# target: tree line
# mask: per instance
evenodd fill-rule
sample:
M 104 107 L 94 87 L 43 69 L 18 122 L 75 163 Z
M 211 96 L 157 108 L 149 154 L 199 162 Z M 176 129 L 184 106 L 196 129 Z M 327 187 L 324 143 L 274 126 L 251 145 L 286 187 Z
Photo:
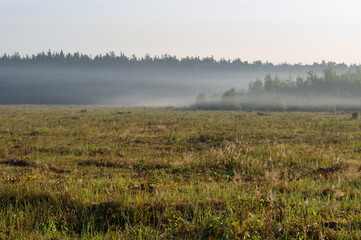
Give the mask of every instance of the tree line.
M 221 109 L 236 110 L 240 109 L 247 110 L 307 110 L 305 111 L 313 110 L 318 111 L 342 109 L 359 109 L 361 106 L 361 66 L 343 73 L 337 73 L 332 65 L 328 65 L 320 76 L 312 71 L 308 72 L 306 77 L 302 77 L 282 79 L 280 77 L 267 74 L 263 80 L 258 79 L 249 83 L 248 89 L 238 89 L 232 88 L 222 92 L 209 95 L 201 94 L 196 98 L 196 102 L 193 107 L 199 109 L 212 109 L 216 110 Z
M 356 69 L 359 66 L 355 64 L 348 65 L 344 63 L 326 62 L 324 61 L 311 64 L 291 64 L 287 63 L 275 64 L 269 62 L 255 61 L 251 62 L 241 60 L 240 58 L 234 59 L 228 59 L 222 58 L 217 60 L 212 56 L 202 58 L 198 56 L 189 56 L 181 58 L 167 54 L 159 56 L 151 56 L 147 54 L 141 58 L 134 55 L 128 56 L 121 52 L 118 54 L 112 51 L 103 55 L 101 54 L 93 56 L 77 52 L 73 53 L 55 52 L 50 51 L 29 55 L 20 55 L 19 53 L 9 54 L 3 54 L 0 58 L 0 66 L 48 65 L 53 66 L 82 66 L 129 67 L 144 67 L 159 68 L 157 67 L 170 68 L 202 69 L 256 71 L 267 71 L 271 72 L 280 71 L 298 71 L 305 72 L 311 69 L 316 72 L 319 72 L 327 66 L 332 66 L 338 72 L 343 72 Z

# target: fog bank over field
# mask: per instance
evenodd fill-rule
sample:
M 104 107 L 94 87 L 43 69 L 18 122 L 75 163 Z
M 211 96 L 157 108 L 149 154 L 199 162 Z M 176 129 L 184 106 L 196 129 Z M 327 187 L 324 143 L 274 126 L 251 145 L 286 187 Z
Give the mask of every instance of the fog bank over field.
M 173 105 L 180 106 L 192 104 L 196 96 L 201 92 L 210 93 L 233 87 L 238 88 L 247 88 L 250 81 L 258 79 L 263 79 L 266 74 L 276 75 L 282 78 L 290 78 L 305 77 L 310 70 L 320 74 L 327 65 L 332 65 L 338 73 L 343 73 L 357 68 L 358 66 L 323 62 L 310 65 L 298 65 L 264 63 L 260 61 L 250 63 L 238 59 L 232 60 L 190 57 L 181 59 L 167 55 L 156 57 L 147 56 L 140 58 L 134 56 L 128 57 L 122 54 L 118 55 L 111 53 L 101 56 L 92 57 L 77 53 L 73 54 L 55 53 L 47 52 L 29 57 L 25 57 L 15 54 L 11 56 L 5 55 L 0 58 L 0 104 L 89 104 L 155 106 L 168 106 Z
M 345 73 L 338 73 L 329 65 L 320 76 L 311 71 L 304 77 L 291 78 L 283 79 L 278 76 L 266 75 L 263 81 L 258 79 L 249 83 L 248 89 L 237 89 L 232 88 L 226 91 L 212 94 L 211 95 L 201 94 L 197 97 L 195 105 L 193 107 L 199 109 L 228 110 L 259 110 L 284 111 L 288 110 L 297 111 L 324 111 L 347 110 L 356 110 L 361 109 L 361 66 L 353 71 L 349 71 Z

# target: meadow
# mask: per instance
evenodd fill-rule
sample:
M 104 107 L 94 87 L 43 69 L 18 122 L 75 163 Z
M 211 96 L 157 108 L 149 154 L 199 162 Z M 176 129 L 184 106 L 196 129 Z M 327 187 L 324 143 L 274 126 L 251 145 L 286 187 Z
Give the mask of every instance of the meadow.
M 351 112 L 327 112 L 317 113 L 295 112 L 219 111 L 194 111 L 182 109 L 105 107 L 99 106 L 0 106 L 0 239 L 361 239 L 361 119 L 350 120 Z

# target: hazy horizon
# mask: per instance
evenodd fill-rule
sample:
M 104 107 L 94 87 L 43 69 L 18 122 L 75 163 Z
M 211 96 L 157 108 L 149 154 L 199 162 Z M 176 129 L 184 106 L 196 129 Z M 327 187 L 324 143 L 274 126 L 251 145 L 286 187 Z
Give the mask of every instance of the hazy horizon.
M 152 56 L 166 53 L 180 57 L 193 56 L 233 59 L 238 58 L 250 62 L 258 60 L 275 63 L 297 63 L 308 64 L 322 60 L 350 64 L 361 64 L 361 20 L 358 13 L 361 6 L 361 1 L 347 0 L 342 2 L 321 0 L 290 1 L 278 0 L 270 2 L 265 0 L 245 1 L 228 0 L 220 2 L 215 0 L 207 1 L 202 0 L 196 1 L 135 0 L 131 1 L 115 0 L 102 1 L 98 0 L 58 1 L 33 0 L 0 1 L 0 7 L 3 11 L 0 17 L 0 29 L 4 33 L 0 39 L 0 54 L 7 53 L 34 54 L 49 49 L 53 51 L 79 52 L 94 55 L 111 51 L 123 52 L 127 55 L 143 56 L 148 53 Z
M 0 1 L 0 30 L 2 34 L 0 41 L 0 55 L 18 53 L 22 56 L 44 53 L 30 58 L 19 59 L 18 55 L 0 57 L 0 104 L 90 104 L 145 105 L 153 106 L 166 105 L 191 105 L 199 93 L 209 94 L 231 88 L 245 89 L 251 81 L 262 79 L 268 74 L 287 79 L 305 77 L 310 70 L 320 75 L 329 62 L 336 75 L 351 71 L 360 71 L 361 57 L 361 20 L 359 13 L 361 2 L 353 0 L 338 1 L 334 0 L 276 0 L 272 1 L 262 0 L 247 1 L 241 0 L 216 1 L 164 0 L 76 0 L 30 1 L 20 0 Z M 361 84 L 361 74 L 348 80 Z M 173 55 L 180 59 L 190 56 L 202 59 L 174 60 Z M 324 81 L 341 81 L 344 76 L 340 74 L 339 79 L 327 78 Z M 100 53 L 104 56 L 91 60 L 82 53 L 94 57 Z M 213 62 L 222 59 L 242 61 L 226 62 Z M 64 56 L 60 51 L 79 54 Z M 133 54 L 142 60 L 134 61 Z M 141 58 L 148 55 L 157 59 Z M 126 56 L 118 57 L 121 52 Z M 105 55 L 111 52 L 116 54 Z
M 107 55 L 114 54 L 115 57 L 123 56 L 130 59 L 134 57 L 138 60 L 144 59 L 148 57 L 154 59 L 156 58 L 161 59 L 168 56 L 176 59 L 180 61 L 184 59 L 191 58 L 197 58 L 201 60 L 209 58 L 213 58 L 214 61 L 219 62 L 224 60 L 231 62 L 236 61 L 240 61 L 251 64 L 258 62 L 265 64 L 272 64 L 276 66 L 283 65 L 299 65 L 306 66 L 308 65 L 329 63 L 336 64 L 344 64 L 348 66 L 357 66 L 361 65 L 361 63 L 349 63 L 333 61 L 328 61 L 324 59 L 317 61 L 304 63 L 300 62 L 290 62 L 286 61 L 282 62 L 277 62 L 267 61 L 260 59 L 256 59 L 252 60 L 244 59 L 240 57 L 229 58 L 223 57 L 216 57 L 213 55 L 206 55 L 202 56 L 196 55 L 186 55 L 182 56 L 174 55 L 167 53 L 163 53 L 151 55 L 148 52 L 142 55 L 131 54 L 127 54 L 123 51 L 118 52 L 111 50 L 107 52 L 102 52 L 91 54 L 84 52 L 79 51 L 67 52 L 62 49 L 58 50 L 48 49 L 44 49 L 36 52 L 28 53 L 22 53 L 18 51 L 8 52 L 2 52 L 0 58 L 5 56 L 10 57 L 17 55 L 22 59 L 30 58 L 35 57 L 39 55 L 45 54 L 46 55 L 50 53 L 54 55 L 62 53 L 66 56 L 68 54 L 75 55 L 73 54 L 78 54 L 86 56 L 93 60 L 97 57 L 103 57 Z

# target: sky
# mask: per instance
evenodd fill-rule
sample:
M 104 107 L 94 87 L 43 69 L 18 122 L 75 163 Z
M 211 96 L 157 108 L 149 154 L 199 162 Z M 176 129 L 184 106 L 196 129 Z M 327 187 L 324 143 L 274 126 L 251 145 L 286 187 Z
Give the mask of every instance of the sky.
M 351 0 L 338 1 L 334 0 L 219 0 L 51 0 L 0 0 L 0 54 L 18 52 L 23 55 L 36 53 L 49 50 L 71 52 L 77 51 L 93 55 L 112 51 L 136 56 L 171 54 L 179 57 L 190 56 L 213 56 L 217 59 L 224 58 L 239 58 L 246 61 L 262 60 L 277 63 L 308 63 L 319 62 L 323 60 L 348 63 L 361 63 L 361 1 Z

